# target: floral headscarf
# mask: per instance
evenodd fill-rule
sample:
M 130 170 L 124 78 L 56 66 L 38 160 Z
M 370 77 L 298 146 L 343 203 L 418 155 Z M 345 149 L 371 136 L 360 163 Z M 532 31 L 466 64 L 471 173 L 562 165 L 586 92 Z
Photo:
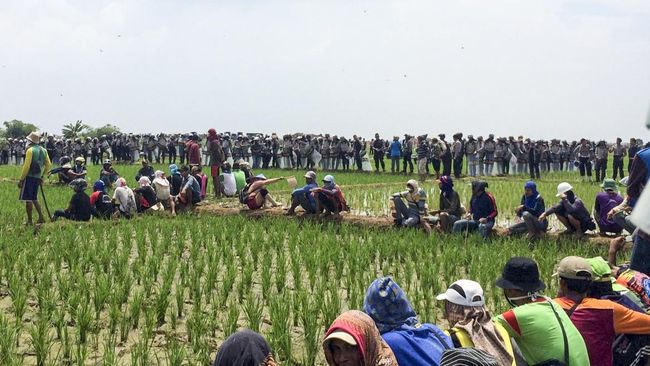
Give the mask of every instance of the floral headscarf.
M 391 277 L 384 277 L 374 280 L 367 291 L 363 307 L 364 312 L 372 318 L 381 334 L 385 333 L 405 325 L 415 327 L 419 322 L 416 314 L 412 306 L 406 297 L 405 293 Z

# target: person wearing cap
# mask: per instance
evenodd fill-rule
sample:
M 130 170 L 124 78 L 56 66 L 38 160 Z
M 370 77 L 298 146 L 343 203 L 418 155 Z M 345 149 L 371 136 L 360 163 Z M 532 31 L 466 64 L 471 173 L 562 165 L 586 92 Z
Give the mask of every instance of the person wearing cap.
M 610 218 L 609 213 L 623 202 L 623 197 L 618 192 L 616 181 L 607 177 L 600 186 L 604 190 L 598 193 L 595 198 L 594 215 L 601 235 L 606 236 L 609 232 L 618 235 L 622 232 L 623 228 Z
M 402 145 L 399 140 L 399 136 L 394 136 L 393 140 L 389 147 L 390 156 L 391 160 L 391 173 L 395 174 L 400 172 L 400 160 L 402 156 Z
M 467 140 L 464 146 L 464 152 L 467 158 L 468 172 L 469 177 L 477 177 L 477 169 L 478 159 L 477 152 L 478 148 L 477 143 L 473 136 L 474 135 L 468 135 Z
M 612 269 L 606 260 L 599 256 L 586 259 L 591 267 L 592 273 L 592 282 L 589 290 L 587 296 L 593 298 L 613 301 L 627 308 L 640 313 L 646 313 L 649 309 L 650 303 L 646 304 L 642 300 L 634 291 L 630 290 L 625 286 L 618 283 L 615 275 L 620 267 L 616 267 L 616 269 Z M 646 295 L 645 299 L 649 299 Z
M 622 228 L 627 231 L 630 235 L 634 233 L 637 227 L 632 221 L 630 215 L 633 209 L 628 203 L 628 196 L 626 195 L 621 203 L 617 206 L 611 209 L 607 214 L 607 219 L 615 223 Z M 625 177 L 619 181 L 619 185 L 626 187 L 629 179 L 628 177 Z
M 543 198 L 537 190 L 536 182 L 528 181 L 524 186 L 524 194 L 521 199 L 520 205 L 514 211 L 521 220 L 522 221 L 508 227 L 508 231 L 509 235 L 514 235 L 526 233 L 530 239 L 536 239 L 547 230 L 548 225 L 548 221 L 546 220 L 541 221 L 538 219 L 541 214 L 545 212 L 545 203 Z
M 92 210 L 89 197 L 85 192 L 88 183 L 83 179 L 77 178 L 68 185 L 75 191 L 71 198 L 68 207 L 64 210 L 56 210 L 52 218 L 52 222 L 61 217 L 73 221 L 89 221 L 92 215 Z
M 472 182 L 472 197 L 470 201 L 470 209 L 465 219 L 458 220 L 453 225 L 453 232 L 457 233 L 478 231 L 483 238 L 488 238 L 494 226 L 496 217 L 498 213 L 495 197 L 490 192 L 485 191 L 489 184 L 481 180 L 476 180 Z
M 114 212 L 115 206 L 112 204 L 110 196 L 106 192 L 105 185 L 102 180 L 98 180 L 94 182 L 93 189 L 93 193 L 90 195 L 89 200 L 91 207 L 91 211 L 93 216 L 97 218 L 104 219 L 110 219 Z
M 515 340 L 526 362 L 530 365 L 540 364 L 554 360 L 567 365 L 589 365 L 589 358 L 584 340 L 563 309 L 550 299 L 540 294 L 546 287 L 540 276 L 537 264 L 533 259 L 522 257 L 512 257 L 505 265 L 501 276 L 496 282 L 496 286 L 503 289 L 505 298 L 513 308 L 494 318 L 495 322 L 503 326 L 511 338 Z
M 26 224 L 32 225 L 32 214 L 33 208 L 36 208 L 38 219 L 37 223 L 41 224 L 45 222 L 41 208 L 38 199 L 38 189 L 42 184 L 44 175 L 50 170 L 51 162 L 46 149 L 40 146 L 40 134 L 36 132 L 32 132 L 26 138 L 29 145 L 25 153 L 25 158 L 18 184 L 20 191 L 19 200 L 25 203 L 27 218 Z
M 571 320 L 580 332 L 586 344 L 591 365 L 598 366 L 613 366 L 613 355 L 612 350 L 617 334 L 650 334 L 650 315 L 636 312 L 612 301 L 593 298 L 587 296 L 593 279 L 592 268 L 585 258 L 574 256 L 569 256 L 561 260 L 554 276 L 558 277 L 560 286 L 559 295 L 554 301 L 566 310 Z
M 459 179 L 462 173 L 464 153 L 464 145 L 463 134 L 459 132 L 453 135 L 453 141 L 451 146 L 452 162 L 453 173 L 455 178 Z
M 103 162 L 102 167 L 99 178 L 101 180 L 105 183 L 106 187 L 112 187 L 119 177 L 118 172 L 113 168 L 112 163 L 110 159 L 105 159 Z
M 474 347 L 487 352 L 495 357 L 500 365 L 516 365 L 513 348 L 509 335 L 503 327 L 493 322 L 489 312 L 485 306 L 485 302 L 483 290 L 479 283 L 470 280 L 462 279 L 451 284 L 447 290 L 435 298 L 439 301 L 444 301 L 444 315 L 448 322 L 450 328 L 447 332 L 451 337 L 454 347 L 459 348 Z
M 444 351 L 441 358 L 440 366 L 498 366 L 502 365 L 490 354 L 482 350 L 475 348 L 456 348 Z
M 555 214 L 558 219 L 567 229 L 563 234 L 574 234 L 579 238 L 584 237 L 586 231 L 590 230 L 594 230 L 596 226 L 590 214 L 586 208 L 583 202 L 573 191 L 573 187 L 568 182 L 563 182 L 558 185 L 556 197 L 560 197 L 560 202 L 556 205 L 550 208 L 539 216 L 539 221 L 545 221 L 549 215 Z
M 321 212 L 324 210 L 324 215 L 328 215 L 332 214 L 336 217 L 339 217 L 341 211 L 349 211 L 349 207 L 348 207 L 341 188 L 336 184 L 333 175 L 326 175 L 323 179 L 323 186 L 311 190 L 316 200 L 316 205 L 317 212 Z
M 379 172 L 380 165 L 382 170 L 384 173 L 385 171 L 384 154 L 385 148 L 383 140 L 380 137 L 378 133 L 375 133 L 375 136 L 371 144 L 371 151 L 373 155 L 375 167 L 375 172 Z
M 424 189 L 420 188 L 417 181 L 413 179 L 409 179 L 406 184 L 407 191 L 399 192 L 393 194 L 390 199 L 393 204 L 395 211 L 396 226 L 413 227 L 420 225 L 422 216 L 426 214 L 426 193 Z
M 363 311 L 373 319 L 382 337 L 392 350 L 399 364 L 403 366 L 414 365 L 439 365 L 442 351 L 453 347 L 452 340 L 433 324 L 421 324 L 411 304 L 398 284 L 390 277 L 383 277 L 373 281 L 368 289 L 364 300 Z
M 155 173 L 154 169 L 145 158 L 141 162 L 141 167 L 138 171 L 135 177 L 135 181 L 139 181 L 142 176 L 147 177 L 151 180 L 150 181 L 154 179 L 155 177 Z
M 372 318 L 363 312 L 356 310 L 349 310 L 338 316 L 327 330 L 323 343 L 323 349 L 326 361 L 329 366 L 397 366 L 398 362 L 393 352 L 389 346 L 382 338 Z
M 294 190 L 291 195 L 291 205 L 287 212 L 288 216 L 295 215 L 295 210 L 299 205 L 304 209 L 307 214 L 317 214 L 315 197 L 311 194 L 311 190 L 318 188 L 316 172 L 312 171 L 308 171 L 304 176 L 305 180 L 305 186 Z
M 594 168 L 596 177 L 596 182 L 602 182 L 606 175 L 607 166 L 608 160 L 609 149 L 605 140 L 600 140 L 596 145 L 594 150 L 595 160 Z
M 592 174 L 592 162 L 594 155 L 590 144 L 588 140 L 583 138 L 574 150 L 573 152 L 577 160 L 580 174 L 582 180 L 589 179 L 587 180 L 591 181 Z
M 433 217 L 433 221 L 436 225 L 436 229 L 441 232 L 449 232 L 452 230 L 454 223 L 460 219 L 464 213 L 463 207 L 461 206 L 459 194 L 454 189 L 453 179 L 448 176 L 443 176 L 436 181 L 440 189 L 439 202 L 439 209 L 430 212 Z
M 85 165 L 85 161 L 84 157 L 80 156 L 76 158 L 75 159 L 75 164 L 71 171 L 75 178 L 74 179 L 80 178 L 85 179 L 87 174 L 87 171 Z
M 213 366 L 276 366 L 276 362 L 272 351 L 269 345 L 263 336 L 248 329 L 244 329 L 229 336 L 223 343 L 216 354 Z
M 268 179 L 262 173 L 250 179 L 249 183 L 244 187 L 240 193 L 240 203 L 245 204 L 251 210 L 255 210 L 263 208 L 268 203 L 273 207 L 278 207 L 280 206 L 272 197 L 266 187 L 271 184 L 278 182 L 284 179 L 283 177 Z
M 64 184 L 68 184 L 72 182 L 76 178 L 76 174 L 74 172 L 70 163 L 66 162 L 58 168 L 53 169 L 50 173 L 57 173 L 58 183 Z

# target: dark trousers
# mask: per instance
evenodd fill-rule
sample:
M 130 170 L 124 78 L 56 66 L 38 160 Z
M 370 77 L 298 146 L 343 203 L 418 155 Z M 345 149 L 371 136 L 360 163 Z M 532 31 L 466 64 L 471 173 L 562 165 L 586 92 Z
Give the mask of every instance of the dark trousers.
M 450 176 L 452 171 L 452 160 L 450 156 L 443 156 L 442 159 L 443 172 L 442 173 L 443 175 Z
M 596 181 L 601 182 L 606 177 L 607 159 L 597 159 L 595 165 L 595 169 Z
M 378 172 L 379 170 L 379 166 L 381 165 L 382 170 L 385 171 L 385 163 L 383 157 L 385 156 L 381 153 L 377 152 L 375 152 L 373 156 L 374 158 L 374 162 L 376 171 Z
M 403 162 L 403 172 L 406 173 L 407 169 L 407 163 L 409 166 L 409 171 L 412 175 L 414 169 L 413 166 L 412 153 L 404 153 Z
M 362 169 L 362 159 L 360 155 L 358 153 L 354 155 L 355 162 L 357 167 L 357 170 L 361 171 Z
M 533 179 L 539 179 L 540 177 L 540 169 L 539 162 L 529 162 L 529 166 L 530 178 Z
M 508 175 L 509 175 L 510 171 L 510 163 L 509 159 L 504 159 L 499 163 L 502 164 L 502 170 L 503 174 Z
M 585 172 L 588 177 L 592 177 L 592 165 L 590 160 L 586 157 L 580 157 L 579 160 L 579 166 L 580 176 L 585 176 Z
M 623 158 L 620 156 L 614 156 L 613 161 L 613 179 L 616 180 L 620 175 L 620 179 L 624 177 L 623 168 Z
M 169 151 L 169 163 L 171 164 L 175 164 L 176 162 L 176 149 L 172 149 L 170 150 Z
M 438 174 L 439 176 L 441 165 L 441 160 L 439 159 L 434 159 L 436 158 L 432 159 L 431 160 L 431 161 L 433 169 L 437 176 Z
M 453 161 L 453 169 L 455 178 L 460 178 L 460 177 L 462 173 L 463 162 L 463 158 L 461 157 L 459 158 L 455 158 Z

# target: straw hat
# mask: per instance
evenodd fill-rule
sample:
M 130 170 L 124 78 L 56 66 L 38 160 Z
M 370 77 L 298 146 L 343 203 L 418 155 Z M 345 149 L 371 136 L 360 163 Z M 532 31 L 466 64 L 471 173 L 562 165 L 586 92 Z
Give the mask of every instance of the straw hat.
M 40 143 L 41 135 L 39 132 L 33 131 L 35 132 L 31 132 L 26 138 L 26 139 L 35 144 L 36 144 Z

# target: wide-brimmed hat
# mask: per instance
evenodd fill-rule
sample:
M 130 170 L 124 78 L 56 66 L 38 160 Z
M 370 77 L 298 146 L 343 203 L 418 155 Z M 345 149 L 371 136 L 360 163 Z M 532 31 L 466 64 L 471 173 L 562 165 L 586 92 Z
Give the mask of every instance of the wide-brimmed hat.
M 523 291 L 529 293 L 540 291 L 545 289 L 546 287 L 545 283 L 540 279 L 539 270 L 536 262 L 530 258 L 522 257 L 513 257 L 505 265 L 501 276 L 496 282 L 496 286 L 505 289 L 514 289 Z
M 40 143 L 41 135 L 39 132 L 33 131 L 35 132 L 31 132 L 26 138 L 26 139 L 35 144 L 36 144 Z
M 615 191 L 617 190 L 617 182 L 610 178 L 606 178 L 601 185 L 601 188 L 603 188 L 603 190 L 608 191 L 608 190 Z

